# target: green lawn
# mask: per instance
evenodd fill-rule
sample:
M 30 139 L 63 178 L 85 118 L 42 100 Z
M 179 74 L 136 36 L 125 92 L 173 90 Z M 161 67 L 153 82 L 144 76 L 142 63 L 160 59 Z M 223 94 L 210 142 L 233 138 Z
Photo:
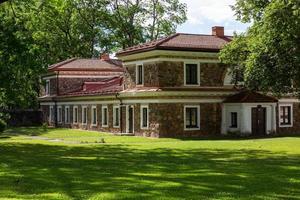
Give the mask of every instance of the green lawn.
M 259 199 L 300 199 L 300 137 L 292 137 L 265 139 L 235 140 L 198 140 L 158 139 L 124 136 L 114 136 L 103 133 L 62 129 L 20 128 L 8 130 L 0 136 L 0 199 L 200 199 Z M 101 143 L 104 139 L 105 143 Z

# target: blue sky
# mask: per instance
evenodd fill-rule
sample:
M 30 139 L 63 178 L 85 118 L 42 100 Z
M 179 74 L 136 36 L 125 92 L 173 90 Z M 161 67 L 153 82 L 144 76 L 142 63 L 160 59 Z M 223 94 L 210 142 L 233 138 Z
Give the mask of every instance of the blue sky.
M 250 24 L 244 24 L 236 20 L 234 13 L 229 6 L 235 4 L 235 0 L 179 0 L 182 2 L 187 4 L 187 8 L 188 10 L 187 14 L 188 20 L 182 25 L 177 28 L 177 32 L 190 33 L 211 34 L 211 26 L 225 26 L 225 35 L 232 35 L 235 30 L 238 33 L 245 31 Z

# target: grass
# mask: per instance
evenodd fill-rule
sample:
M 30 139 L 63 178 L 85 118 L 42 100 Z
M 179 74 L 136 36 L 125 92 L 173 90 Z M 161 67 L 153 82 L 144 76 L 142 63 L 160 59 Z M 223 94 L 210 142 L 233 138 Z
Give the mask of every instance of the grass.
M 198 140 L 158 139 L 124 136 L 114 136 L 102 133 L 66 129 L 16 128 L 5 131 L 0 138 L 0 199 L 151 199 L 256 199 L 260 200 L 265 199 L 300 199 L 300 137 L 290 137 L 259 139 L 235 140 Z M 100 143 L 103 137 L 106 143 Z

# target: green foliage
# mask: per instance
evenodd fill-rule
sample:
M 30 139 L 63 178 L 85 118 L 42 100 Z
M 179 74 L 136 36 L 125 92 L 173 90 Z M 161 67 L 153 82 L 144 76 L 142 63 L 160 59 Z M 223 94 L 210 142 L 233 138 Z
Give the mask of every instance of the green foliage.
M 116 1 L 98 0 L 30 0 L 26 1 L 20 0 L 12 0 L 0 4 L 0 89 L 4 94 L 2 100 L 8 108 L 32 108 L 37 107 L 37 97 L 40 91 L 39 84 L 40 86 L 39 76 L 46 71 L 49 64 L 52 64 L 71 57 L 80 57 L 89 58 L 99 56 L 99 53 L 106 52 L 111 52 L 143 42 L 167 35 L 175 31 L 178 24 L 182 24 L 186 19 L 186 6 L 177 0 L 120 0 Z
M 231 65 L 233 70 L 239 70 L 244 73 L 245 85 L 251 89 L 265 91 L 271 91 L 278 95 L 290 92 L 295 90 L 298 91 L 300 84 L 300 2 L 297 0 L 276 0 L 272 1 L 238 0 L 234 8 L 239 19 L 246 22 L 251 20 L 253 24 L 244 35 L 235 35 L 234 40 L 221 51 L 220 57 L 223 62 Z
M 4 120 L 0 118 L 0 133 L 4 132 L 4 130 L 5 130 L 7 125 L 5 121 Z

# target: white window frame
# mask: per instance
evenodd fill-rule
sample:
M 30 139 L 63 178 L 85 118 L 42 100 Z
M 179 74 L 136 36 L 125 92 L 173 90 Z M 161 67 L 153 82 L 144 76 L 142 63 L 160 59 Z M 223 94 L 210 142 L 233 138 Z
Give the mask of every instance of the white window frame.
M 50 96 L 50 80 L 46 80 L 45 89 L 45 96 Z
M 150 129 L 149 128 L 149 105 L 141 105 L 140 108 L 140 128 L 144 130 Z M 146 108 L 147 110 L 147 125 L 145 128 L 143 125 L 143 108 Z
M 120 110 L 120 106 L 116 105 L 117 106 L 113 106 L 113 127 L 116 128 L 120 128 L 120 114 L 121 113 Z M 118 107 L 118 114 L 119 118 L 117 119 L 116 118 L 116 110 Z M 119 125 L 117 126 L 115 125 L 116 119 L 117 121 L 118 119 L 118 123 Z
M 97 120 L 98 120 L 97 113 L 97 106 L 95 105 L 91 107 L 91 125 L 95 127 L 95 125 L 96 127 L 98 123 Z M 95 108 L 96 112 L 94 117 L 94 112 L 93 112 Z M 93 123 L 94 119 L 95 116 L 95 119 L 96 123 Z
M 109 115 L 108 106 L 106 105 L 102 105 L 101 110 L 101 126 L 104 127 L 108 127 L 109 123 Z M 106 118 L 107 116 L 107 124 L 104 125 L 104 109 L 107 109 L 106 116 L 107 114 Z
M 192 87 L 190 86 L 194 87 L 193 86 L 195 87 L 200 86 L 201 81 L 200 80 L 200 62 L 192 61 L 188 61 L 184 62 L 184 86 L 188 86 Z M 196 64 L 197 66 L 197 70 L 198 74 L 197 75 L 197 79 L 198 83 L 196 84 L 187 84 L 186 81 L 186 65 L 188 65 L 189 64 Z
M 239 113 L 236 111 L 230 111 L 229 113 L 230 121 L 229 119 L 230 124 L 229 125 L 229 129 L 238 129 L 239 127 Z M 237 117 L 236 121 L 237 119 L 236 124 L 237 122 L 236 126 L 237 125 L 236 127 L 232 127 L 232 113 L 236 113 Z
M 63 117 L 62 112 L 62 106 L 57 106 L 57 122 L 60 124 L 62 124 L 62 115 Z M 60 113 L 59 111 L 60 109 Z
M 82 106 L 82 115 L 81 122 L 82 120 L 82 125 L 87 125 L 88 119 L 87 120 L 88 115 L 88 111 L 87 106 Z M 86 119 L 86 120 L 85 124 L 83 119 L 85 118 L 84 117 L 84 109 L 86 109 L 86 117 L 85 115 Z
M 200 130 L 201 126 L 200 121 L 201 114 L 200 116 L 200 105 L 185 105 L 184 108 L 184 130 L 187 131 Z M 198 114 L 197 120 L 197 124 L 198 128 L 187 128 L 186 125 L 186 108 L 197 108 L 197 116 Z
M 136 85 L 141 86 L 145 85 L 144 84 L 144 64 L 142 63 L 137 63 L 136 66 Z M 139 73 L 138 67 L 141 66 L 142 66 L 142 83 L 141 84 L 137 83 L 140 81 L 138 81 L 139 75 L 138 77 Z
M 64 120 L 65 124 L 70 124 L 70 106 L 65 106 L 65 114 L 64 112 L 65 116 Z M 67 108 L 68 110 L 68 117 L 67 114 Z
M 289 104 L 279 104 L 278 113 L 278 119 L 279 127 L 285 128 L 289 127 L 293 127 L 293 104 L 291 103 Z M 280 120 L 280 116 L 281 118 L 280 113 L 280 108 L 282 107 L 290 107 L 291 109 L 291 117 L 290 121 L 291 119 L 291 124 L 285 125 L 281 125 Z
M 49 122 L 52 123 L 54 122 L 54 106 L 49 106 Z
M 73 106 L 73 124 L 78 124 L 79 119 L 78 121 L 79 114 L 78 116 L 79 113 L 78 110 L 79 112 L 78 107 L 79 106 Z M 77 121 L 75 121 L 75 115 L 77 115 Z M 77 112 L 75 111 L 77 108 Z

